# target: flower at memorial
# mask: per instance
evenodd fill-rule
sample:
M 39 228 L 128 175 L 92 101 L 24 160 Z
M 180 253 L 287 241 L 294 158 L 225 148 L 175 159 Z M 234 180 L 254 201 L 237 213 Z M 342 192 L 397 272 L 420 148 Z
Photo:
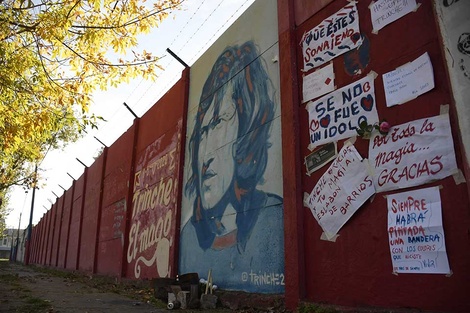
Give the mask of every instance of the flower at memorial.
M 374 130 L 378 130 L 381 135 L 385 135 L 388 134 L 389 130 L 390 130 L 391 126 L 386 120 L 382 120 L 380 123 L 376 123 L 372 125 L 367 123 L 366 121 L 362 121 L 359 125 L 359 128 L 356 128 L 356 131 L 359 136 L 365 139 L 370 139 L 371 135 Z
M 376 127 L 382 135 L 386 135 L 389 131 L 391 127 L 391 126 L 387 121 L 383 120 L 378 126 L 378 128 L 376 125 Z

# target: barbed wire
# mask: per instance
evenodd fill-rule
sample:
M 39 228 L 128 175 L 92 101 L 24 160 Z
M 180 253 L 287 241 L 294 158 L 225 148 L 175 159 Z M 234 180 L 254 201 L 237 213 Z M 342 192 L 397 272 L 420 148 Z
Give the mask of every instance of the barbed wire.
M 131 104 L 133 109 L 140 108 L 144 105 L 147 105 L 140 116 L 146 113 L 172 86 L 181 74 L 181 71 L 169 78 L 171 73 L 166 70 L 176 62 L 173 58 L 168 58 L 166 63 L 164 63 L 162 73 L 158 77 L 156 81 L 152 83 L 141 93 L 139 98 Z M 106 117 L 106 121 L 97 129 L 90 130 L 85 137 L 79 140 L 85 142 L 94 141 L 93 137 L 97 137 L 101 138 L 105 133 L 112 132 L 115 127 L 115 123 L 120 122 L 115 118 L 118 114 L 123 115 L 126 109 L 123 105 L 119 104 L 111 114 Z M 245 0 L 223 23 L 199 49 L 193 56 L 189 63 L 191 63 L 200 56 L 199 54 L 206 49 L 211 42 L 224 28 L 233 18 L 250 0 Z M 196 37 L 203 27 L 221 6 L 224 0 L 221 0 L 211 12 L 188 38 L 178 50 L 178 54 L 187 46 L 189 42 Z M 183 32 L 190 24 L 205 2 L 204 0 L 199 5 L 186 22 L 178 32 L 171 42 L 169 46 L 173 46 L 180 39 Z M 129 102 L 137 91 L 146 86 L 142 78 L 126 97 L 124 102 Z M 166 80 L 166 83 L 155 91 L 156 96 L 152 98 L 152 103 L 145 103 L 143 100 L 148 94 L 152 88 L 159 85 Z M 113 143 L 105 141 L 106 145 L 109 146 Z M 45 159 L 50 150 L 48 150 L 43 159 Z M 53 188 L 49 188 L 49 192 L 53 192 Z M 115 137 L 117 138 L 123 133 L 122 133 Z

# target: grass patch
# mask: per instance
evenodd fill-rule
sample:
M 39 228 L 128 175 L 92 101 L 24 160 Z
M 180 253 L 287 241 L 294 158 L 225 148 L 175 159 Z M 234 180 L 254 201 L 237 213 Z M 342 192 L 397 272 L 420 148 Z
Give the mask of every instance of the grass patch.
M 323 305 L 321 305 L 313 303 L 304 303 L 299 306 L 298 310 L 298 313 L 338 313 L 338 311 L 334 308 Z
M 19 281 L 19 279 L 18 275 L 14 274 L 0 274 L 0 281 L 5 282 L 12 282 Z
M 16 312 L 25 313 L 44 312 L 52 308 L 51 304 L 48 301 L 41 299 L 33 297 L 28 297 L 28 298 L 24 300 L 24 304 L 17 309 Z

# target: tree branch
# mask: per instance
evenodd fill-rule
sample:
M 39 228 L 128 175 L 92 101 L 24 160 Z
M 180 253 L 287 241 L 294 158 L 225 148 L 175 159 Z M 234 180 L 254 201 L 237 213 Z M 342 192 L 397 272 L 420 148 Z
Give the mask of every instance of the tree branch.
M 76 25 L 76 24 L 71 26 L 72 28 L 85 29 L 111 29 L 124 28 L 133 24 L 139 23 L 140 22 L 153 16 L 165 11 L 170 10 L 176 7 L 185 1 L 186 0 L 182 0 L 176 4 L 156 11 L 149 14 L 145 16 L 139 17 L 137 17 L 128 21 L 121 25 L 108 26 L 104 26 L 82 25 Z

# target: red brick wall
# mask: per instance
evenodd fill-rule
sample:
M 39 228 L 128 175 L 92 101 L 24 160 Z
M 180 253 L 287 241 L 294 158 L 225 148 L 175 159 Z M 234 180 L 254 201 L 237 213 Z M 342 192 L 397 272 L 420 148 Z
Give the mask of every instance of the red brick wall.
M 453 275 L 411 274 L 393 275 L 387 232 L 387 203 L 384 194 L 376 194 L 372 202 L 366 202 L 341 229 L 339 238 L 334 242 L 320 240 L 322 231 L 309 209 L 297 204 L 297 210 L 302 210 L 303 221 L 300 246 L 286 246 L 286 277 L 289 277 L 289 256 L 300 256 L 299 262 L 301 270 L 293 275 L 301 287 L 286 283 L 286 298 L 293 297 L 291 305 L 301 299 L 317 302 L 353 306 L 406 307 L 454 312 L 470 310 L 470 306 L 464 286 L 470 279 L 470 250 L 465 248 L 469 246 L 468 227 L 470 221 L 468 192 L 465 184 L 456 185 L 452 176 L 433 183 L 412 188 L 416 189 L 432 186 L 441 186 L 440 192 L 442 203 L 443 224 L 448 258 Z M 372 26 L 368 6 L 370 2 L 358 1 L 361 33 L 368 38 L 370 46 L 370 61 L 360 74 L 353 77 L 347 74 L 343 55 L 334 58 L 335 84 L 339 88 L 359 79 L 372 70 L 379 74 L 375 82 L 375 94 L 379 118 L 386 118 L 393 126 L 421 118 L 439 115 L 441 104 L 450 104 L 450 118 L 458 167 L 462 169 L 463 163 L 451 94 L 433 9 L 432 1 L 419 1 L 421 5 L 418 10 L 381 29 L 377 35 L 371 33 Z M 293 126 L 289 129 L 283 128 L 283 142 L 292 138 L 300 137 L 299 152 L 284 150 L 284 166 L 289 157 L 299 162 L 311 152 L 307 148 L 309 141 L 308 112 L 300 102 L 303 60 L 302 49 L 298 44 L 305 33 L 345 5 L 347 1 L 326 1 L 313 5 L 309 1 L 296 0 L 292 1 L 279 1 L 285 8 L 290 7 L 294 13 L 280 15 L 280 49 L 281 57 L 290 51 L 296 50 L 297 82 L 297 95 L 289 95 L 295 108 L 288 107 L 283 110 L 292 110 Z M 436 88 L 401 106 L 386 107 L 381 75 L 415 59 L 426 51 L 430 54 Z M 301 193 L 310 192 L 327 167 L 314 172 L 311 176 L 305 175 L 305 166 L 301 167 Z M 298 190 L 294 190 L 296 176 L 285 169 L 284 200 L 299 196 Z M 296 210 L 286 210 L 285 215 L 286 232 L 300 221 Z M 358 139 L 354 145 L 363 157 L 368 157 L 368 140 Z M 281 81 L 292 82 L 288 72 L 283 72 L 281 67 Z M 289 25 L 297 37 L 289 42 Z M 302 24 L 292 26 L 294 20 Z M 338 147 L 343 146 L 340 140 Z M 320 10 L 322 4 L 327 5 Z

